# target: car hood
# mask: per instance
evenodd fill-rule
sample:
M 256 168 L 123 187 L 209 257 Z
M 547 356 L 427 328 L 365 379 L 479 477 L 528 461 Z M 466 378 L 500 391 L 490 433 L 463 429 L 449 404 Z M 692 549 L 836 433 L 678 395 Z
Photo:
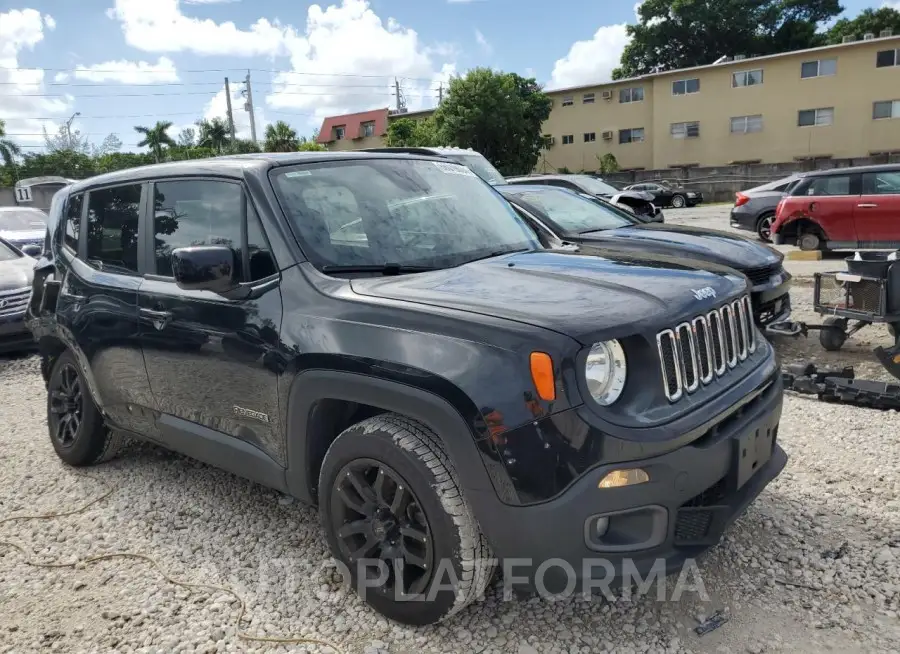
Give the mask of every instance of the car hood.
M 656 331 L 702 312 L 747 290 L 747 281 L 726 268 L 716 269 L 694 261 L 660 261 L 658 257 L 624 256 L 593 248 L 592 256 L 548 250 L 506 255 L 443 270 L 399 276 L 353 279 L 350 286 L 358 295 L 403 301 L 482 314 L 534 325 L 568 335 L 585 344 L 601 339 L 623 337 L 634 333 Z
M 655 196 L 651 193 L 646 191 L 640 191 L 629 190 L 625 191 L 620 191 L 614 194 L 599 196 L 605 199 L 620 197 L 628 197 L 645 200 L 651 202 L 655 200 Z
M 688 257 L 732 267 L 741 270 L 778 265 L 784 259 L 782 254 L 764 245 L 739 236 L 719 231 L 664 224 L 646 224 L 637 226 L 566 236 L 567 239 L 608 248 L 639 251 L 645 253 Z
M 47 230 L 45 228 L 37 230 L 0 230 L 0 236 L 13 244 L 24 243 L 30 243 L 38 241 L 43 241 Z
M 0 261 L 0 293 L 22 289 L 31 285 L 33 276 L 33 269 L 35 260 L 29 257 L 23 257 L 6 261 Z

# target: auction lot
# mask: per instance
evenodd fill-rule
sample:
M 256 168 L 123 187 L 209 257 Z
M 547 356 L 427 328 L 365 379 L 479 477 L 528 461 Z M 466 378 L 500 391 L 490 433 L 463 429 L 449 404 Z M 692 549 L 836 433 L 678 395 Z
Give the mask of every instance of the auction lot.
M 707 598 L 687 589 L 677 601 L 657 601 L 656 592 L 629 600 L 503 600 L 499 581 L 484 599 L 442 625 L 417 629 L 390 624 L 341 587 L 320 533 L 316 512 L 269 490 L 153 446 L 133 443 L 113 462 L 80 472 L 64 466 L 54 454 L 45 430 L 46 394 L 35 356 L 0 357 L 0 518 L 70 511 L 113 489 L 110 495 L 79 514 L 51 519 L 0 524 L 0 539 L 21 545 L 34 561 L 71 563 L 101 554 L 129 551 L 146 554 L 177 579 L 232 588 L 246 603 L 245 632 L 274 638 L 303 636 L 332 643 L 345 652 L 503 652 L 512 654 L 622 652 L 884 652 L 900 650 L 900 452 L 897 442 L 899 414 L 822 403 L 788 394 L 778 438 L 790 457 L 787 468 L 728 533 L 724 541 L 697 562 Z M 148 652 L 333 651 L 326 646 L 243 642 L 235 633 L 239 606 L 224 590 L 184 589 L 165 580 L 146 560 L 110 559 L 73 568 L 28 568 L 20 552 L 0 544 L 0 652 Z M 869 352 L 874 345 L 890 343 L 886 329 L 871 327 L 852 337 L 839 353 L 824 353 L 816 338 L 775 342 L 785 362 L 810 358 L 822 363 L 856 366 L 858 376 L 889 380 Z M 726 204 L 666 211 L 667 222 L 729 230 Z M 814 321 L 810 264 L 795 267 L 794 318 Z M 729 622 L 701 638 L 692 628 L 719 609 L 732 616 Z M 840 258 L 814 264 L 819 271 L 843 267 Z

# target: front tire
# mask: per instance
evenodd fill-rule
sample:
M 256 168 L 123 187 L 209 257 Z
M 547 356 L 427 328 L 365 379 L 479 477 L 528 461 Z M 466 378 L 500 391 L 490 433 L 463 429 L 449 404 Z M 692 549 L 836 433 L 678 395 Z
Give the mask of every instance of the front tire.
M 775 220 L 775 216 L 774 211 L 761 216 L 757 222 L 756 231 L 759 239 L 764 242 L 769 243 L 772 241 L 772 226 Z
M 686 205 L 686 201 L 685 197 L 679 194 L 673 196 L 671 203 L 673 208 L 682 208 Z
M 90 394 L 86 381 L 75 356 L 68 349 L 55 362 L 48 381 L 47 420 L 51 442 L 59 458 L 68 464 L 77 467 L 93 465 L 109 460 L 117 454 L 123 442 L 121 434 L 108 429 Z
M 397 414 L 383 414 L 363 421 L 343 431 L 328 448 L 320 471 L 318 492 L 321 521 L 332 555 L 349 569 L 352 585 L 371 607 L 391 620 L 410 625 L 426 625 L 446 619 L 483 595 L 493 572 L 490 548 L 460 490 L 455 470 L 437 435 L 420 423 Z

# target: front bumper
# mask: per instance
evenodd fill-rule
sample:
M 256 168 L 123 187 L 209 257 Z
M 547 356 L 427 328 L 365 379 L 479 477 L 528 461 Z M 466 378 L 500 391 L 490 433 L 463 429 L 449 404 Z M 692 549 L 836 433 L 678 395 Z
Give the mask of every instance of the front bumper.
M 0 353 L 5 353 L 30 349 L 35 347 L 35 342 L 32 335 L 25 322 L 25 315 L 24 311 L 20 314 L 5 316 L 0 316 Z
M 757 391 L 697 439 L 676 450 L 647 459 L 600 466 L 583 475 L 560 496 L 541 504 L 522 507 L 507 506 L 493 515 L 493 523 L 486 529 L 495 552 L 502 558 L 507 582 L 513 589 L 581 593 L 597 587 L 597 580 L 618 584 L 636 572 L 642 576 L 661 568 L 668 574 L 680 570 L 687 560 L 697 557 L 719 541 L 727 528 L 784 468 L 788 457 L 776 441 L 784 396 L 779 376 L 773 376 Z M 597 484 L 612 470 L 638 467 L 648 472 L 649 482 L 628 487 L 600 489 Z M 572 421 L 582 420 L 588 439 L 594 429 L 581 415 L 585 408 L 570 409 Z M 598 519 L 608 519 L 607 529 L 601 537 L 596 536 Z
M 686 202 L 688 206 L 695 206 L 701 204 L 703 201 L 703 197 L 702 193 L 698 193 L 695 197 L 686 196 Z
M 791 302 L 789 293 L 792 281 L 792 277 L 786 270 L 776 276 L 769 283 L 754 286 L 751 291 L 751 300 L 756 324 L 761 327 L 789 319 L 791 312 Z

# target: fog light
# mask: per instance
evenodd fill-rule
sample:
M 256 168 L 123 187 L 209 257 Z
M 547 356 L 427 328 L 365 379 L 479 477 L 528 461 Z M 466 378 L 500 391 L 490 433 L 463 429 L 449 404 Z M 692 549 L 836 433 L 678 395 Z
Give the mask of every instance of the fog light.
M 598 483 L 598 488 L 614 488 L 640 484 L 649 481 L 649 476 L 643 469 L 624 469 L 611 471 Z
M 609 517 L 600 517 L 595 520 L 594 525 L 594 534 L 597 539 L 601 538 L 605 535 L 608 530 L 609 526 Z

